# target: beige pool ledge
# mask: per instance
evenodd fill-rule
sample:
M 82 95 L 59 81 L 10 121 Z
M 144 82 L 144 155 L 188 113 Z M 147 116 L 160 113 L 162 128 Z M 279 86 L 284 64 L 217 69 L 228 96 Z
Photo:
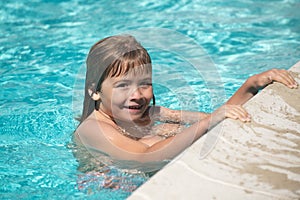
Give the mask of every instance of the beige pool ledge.
M 152 177 L 132 194 L 128 199 L 132 200 L 189 199 L 203 199 L 207 200 L 216 199 L 226 200 L 239 199 L 263 200 L 272 199 L 300 199 L 300 87 L 297 89 L 290 89 L 278 83 L 274 83 L 264 89 L 244 105 L 252 117 L 251 123 L 242 123 L 228 119 L 224 121 L 210 131 L 165 167 Z M 299 84 L 300 82 L 300 61 L 289 69 Z

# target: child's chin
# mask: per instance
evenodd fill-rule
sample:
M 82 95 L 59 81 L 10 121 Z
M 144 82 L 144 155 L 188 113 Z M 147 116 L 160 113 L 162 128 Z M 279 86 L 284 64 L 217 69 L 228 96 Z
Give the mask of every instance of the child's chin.
M 115 118 L 123 121 L 130 122 L 134 122 L 142 120 L 142 119 L 144 116 L 144 112 L 141 110 L 122 110 L 121 112 L 117 112 L 115 116 L 113 117 Z
M 128 115 L 128 114 L 124 116 L 120 116 L 116 117 L 116 119 L 126 122 L 132 122 L 139 121 L 141 118 L 141 116 L 138 116 L 134 115 L 136 116 Z

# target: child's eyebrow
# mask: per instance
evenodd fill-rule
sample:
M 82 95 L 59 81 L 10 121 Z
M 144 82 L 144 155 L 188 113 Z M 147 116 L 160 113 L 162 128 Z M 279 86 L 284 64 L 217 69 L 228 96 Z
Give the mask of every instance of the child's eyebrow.
M 128 79 L 121 79 L 123 80 L 118 80 L 113 82 L 113 85 L 115 85 L 119 83 L 129 83 L 132 81 Z
M 141 81 L 152 81 L 152 79 L 150 78 L 143 78 L 145 79 L 141 79 Z

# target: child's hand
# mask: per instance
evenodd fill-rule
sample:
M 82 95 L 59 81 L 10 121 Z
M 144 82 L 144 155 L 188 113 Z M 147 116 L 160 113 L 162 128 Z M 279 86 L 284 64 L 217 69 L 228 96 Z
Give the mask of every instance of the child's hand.
M 229 118 L 237 120 L 237 119 L 243 122 L 250 122 L 251 120 L 251 118 L 247 111 L 240 105 L 235 105 L 225 104 L 219 108 L 215 111 L 213 112 L 211 116 L 213 121 L 216 122 L 220 121 L 226 118 Z
M 247 122 L 251 121 L 251 118 L 247 111 L 240 105 L 226 105 L 225 112 L 225 117 L 228 118 L 234 119 L 236 120 L 238 119 L 243 122 Z
M 261 88 L 266 86 L 274 81 L 276 81 L 283 84 L 292 89 L 297 88 L 298 86 L 298 84 L 290 74 L 287 70 L 276 69 L 272 69 L 259 74 L 253 76 L 255 79 L 255 83 L 256 81 L 257 88 Z

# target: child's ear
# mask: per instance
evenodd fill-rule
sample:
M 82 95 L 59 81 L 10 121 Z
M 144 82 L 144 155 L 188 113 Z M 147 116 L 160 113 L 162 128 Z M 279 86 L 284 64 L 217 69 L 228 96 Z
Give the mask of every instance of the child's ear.
M 95 101 L 96 101 L 100 100 L 100 96 L 99 92 L 92 91 L 91 89 L 88 89 L 88 92 L 91 98 Z

